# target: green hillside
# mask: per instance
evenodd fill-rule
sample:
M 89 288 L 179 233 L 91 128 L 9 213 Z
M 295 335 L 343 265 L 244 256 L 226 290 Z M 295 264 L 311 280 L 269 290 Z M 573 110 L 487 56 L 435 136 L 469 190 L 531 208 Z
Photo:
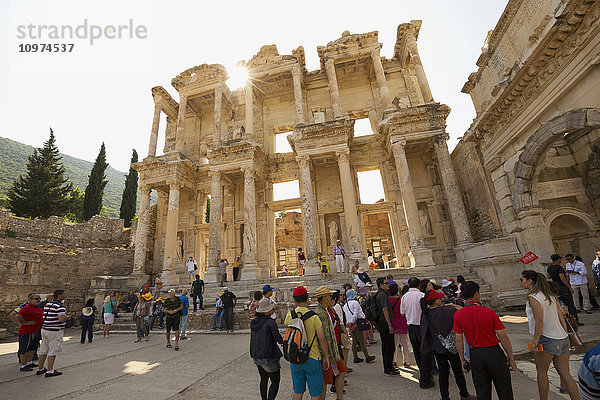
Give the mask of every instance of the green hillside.
M 5 138 L 0 137 L 0 200 L 4 200 L 11 186 L 13 181 L 26 172 L 26 168 L 28 156 L 33 153 L 34 147 L 30 146 Z M 125 173 L 116 170 L 108 166 L 106 172 L 106 176 L 108 183 L 105 188 L 103 200 L 103 205 L 106 209 L 106 215 L 115 218 L 119 218 L 119 212 L 125 181 Z M 86 190 L 89 175 L 94 163 L 63 154 L 61 154 L 66 170 L 67 174 L 74 186 L 79 186 L 82 192 Z

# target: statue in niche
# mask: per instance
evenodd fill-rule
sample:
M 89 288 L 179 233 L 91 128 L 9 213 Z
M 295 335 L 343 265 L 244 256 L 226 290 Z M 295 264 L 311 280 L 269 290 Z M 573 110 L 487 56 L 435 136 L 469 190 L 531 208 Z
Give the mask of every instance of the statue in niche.
M 596 213 L 600 212 L 600 143 L 597 142 L 592 145 L 592 151 L 589 155 L 585 167 L 583 181 L 588 198 Z
M 432 235 L 431 225 L 428 217 L 425 211 L 426 210 L 421 209 L 419 210 L 418 211 L 419 217 L 422 228 L 425 235 Z
M 178 236 L 177 243 L 177 256 L 178 260 L 182 260 L 183 259 L 183 255 L 184 249 L 183 242 L 180 236 Z
M 338 226 L 335 221 L 331 221 L 328 226 L 329 232 L 329 245 L 331 246 L 335 245 L 336 242 L 339 237 L 338 238 L 339 232 Z

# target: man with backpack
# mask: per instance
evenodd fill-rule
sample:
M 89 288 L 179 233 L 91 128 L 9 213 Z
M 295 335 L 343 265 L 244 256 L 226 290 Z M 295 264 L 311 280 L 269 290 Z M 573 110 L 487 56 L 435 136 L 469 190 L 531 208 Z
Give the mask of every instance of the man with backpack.
M 367 318 L 371 320 L 375 325 L 380 335 L 384 370 L 384 375 L 389 376 L 396 376 L 400 373 L 393 368 L 393 357 L 395 350 L 394 332 L 392 324 L 392 310 L 391 305 L 387 291 L 389 288 L 389 283 L 386 278 L 380 277 L 376 281 L 378 289 L 375 295 L 370 297 L 367 302 L 366 312 Z
M 421 303 L 421 299 L 425 296 L 419 289 L 420 281 L 417 277 L 411 277 L 408 281 L 409 290 L 402 298 L 400 305 L 400 313 L 407 319 L 409 337 L 420 374 L 419 381 L 421 389 L 431 388 L 435 385 L 433 380 L 432 369 L 433 358 L 432 353 L 422 354 L 421 351 L 422 344 L 421 329 L 420 325 L 422 312 Z
M 308 292 L 305 287 L 299 286 L 292 292 L 296 308 L 287 313 L 284 324 L 288 326 L 284 336 L 284 359 L 289 360 L 293 386 L 293 393 L 292 400 L 301 400 L 307 385 L 312 400 L 318 400 L 324 392 L 323 371 L 329 369 L 329 352 L 321 321 L 317 314 L 308 309 Z M 321 353 L 323 353 L 323 359 L 321 363 Z M 314 343 L 318 338 L 318 345 Z

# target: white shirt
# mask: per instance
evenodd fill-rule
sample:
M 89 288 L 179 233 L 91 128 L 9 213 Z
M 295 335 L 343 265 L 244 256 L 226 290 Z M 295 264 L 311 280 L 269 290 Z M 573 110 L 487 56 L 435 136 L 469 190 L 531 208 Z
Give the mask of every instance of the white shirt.
M 355 275 L 354 282 L 356 283 L 357 287 L 364 287 L 366 284 L 357 276 L 359 275 Z
M 343 312 L 340 304 L 338 303 L 336 303 L 333 307 L 334 310 L 338 316 L 339 320 L 342 321 L 342 325 L 344 320 L 343 316 Z
M 546 299 L 545 295 L 539 291 L 538 293 L 529 296 L 536 299 L 541 305 L 543 316 L 543 326 L 542 335 L 552 339 L 565 339 L 568 335 L 562 326 L 559 318 L 557 305 L 558 299 L 554 298 L 551 305 Z M 535 319 L 531 308 L 529 302 L 526 303 L 526 312 L 529 324 L 529 331 L 532 336 L 535 332 Z
M 425 295 L 416 288 L 410 288 L 408 292 L 402 297 L 400 305 L 400 313 L 406 317 L 407 323 L 409 325 L 420 325 L 422 311 L 420 303 L 420 299 Z
M 572 263 L 566 263 L 565 269 L 568 271 L 574 271 L 580 274 L 568 274 L 570 281 L 570 285 L 583 285 L 588 283 L 587 276 L 587 271 L 584 263 L 576 260 Z
M 358 301 L 354 300 L 350 300 L 344 305 L 343 310 L 346 317 L 346 322 L 349 324 L 355 323 L 358 318 L 365 318 L 364 312 L 363 312 L 361 307 Z
M 268 299 L 273 306 L 275 307 L 277 303 L 270 297 Z M 276 313 L 272 313 L 274 314 L 271 314 L 271 318 L 275 320 L 276 320 L 277 316 L 276 317 Z
M 188 271 L 194 271 L 194 267 L 196 264 L 195 260 L 189 260 L 186 262 L 187 270 Z

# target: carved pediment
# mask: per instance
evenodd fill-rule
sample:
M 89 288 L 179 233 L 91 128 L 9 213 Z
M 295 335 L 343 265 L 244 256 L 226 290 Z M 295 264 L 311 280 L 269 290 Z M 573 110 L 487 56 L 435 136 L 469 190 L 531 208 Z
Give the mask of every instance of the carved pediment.
M 406 60 L 407 54 L 407 48 L 408 42 L 413 40 L 417 40 L 422 23 L 422 20 L 414 20 L 409 23 L 404 23 L 399 25 L 397 29 L 397 36 L 395 45 L 394 50 L 394 57 L 402 62 Z
M 301 47 L 294 51 L 297 53 L 293 55 L 279 55 L 276 45 L 272 45 L 266 45 L 262 46 L 258 53 L 253 56 L 249 61 L 243 64 L 248 71 L 250 75 L 255 74 L 258 72 L 264 72 L 271 69 L 283 66 L 290 66 L 300 61 L 296 58 L 301 56 L 304 60 L 304 51 Z
M 177 116 L 179 105 L 171 96 L 162 86 L 157 86 L 152 88 L 152 94 L 155 104 L 159 105 L 166 114 L 174 120 Z
M 320 59 L 321 67 L 324 71 L 325 67 L 325 61 L 330 58 L 336 59 L 355 58 L 369 55 L 373 49 L 379 48 L 378 35 L 377 31 L 370 32 L 362 34 L 350 34 L 349 30 L 342 33 L 341 38 L 340 38 L 328 43 L 326 46 L 318 46 L 317 51 Z
M 225 67 L 219 64 L 204 64 L 187 69 L 172 79 L 171 84 L 178 90 L 190 84 L 209 84 L 226 81 L 228 77 Z
M 211 166 L 227 164 L 231 164 L 233 165 L 254 160 L 257 165 L 263 165 L 266 161 L 266 156 L 262 148 L 255 142 L 251 140 L 232 140 L 221 145 L 215 146 L 207 151 L 207 157 Z
M 450 108 L 444 104 L 436 103 L 413 107 L 397 109 L 386 113 L 384 120 L 379 123 L 379 131 L 386 136 L 428 132 L 434 131 L 445 130 L 446 126 L 446 119 L 450 112 Z
M 293 149 L 297 152 L 304 150 L 318 150 L 324 147 L 340 145 L 345 146 L 349 146 L 353 138 L 354 126 L 354 120 L 345 119 L 336 120 L 307 125 L 297 125 L 294 129 L 294 133 L 288 136 L 288 140 Z

